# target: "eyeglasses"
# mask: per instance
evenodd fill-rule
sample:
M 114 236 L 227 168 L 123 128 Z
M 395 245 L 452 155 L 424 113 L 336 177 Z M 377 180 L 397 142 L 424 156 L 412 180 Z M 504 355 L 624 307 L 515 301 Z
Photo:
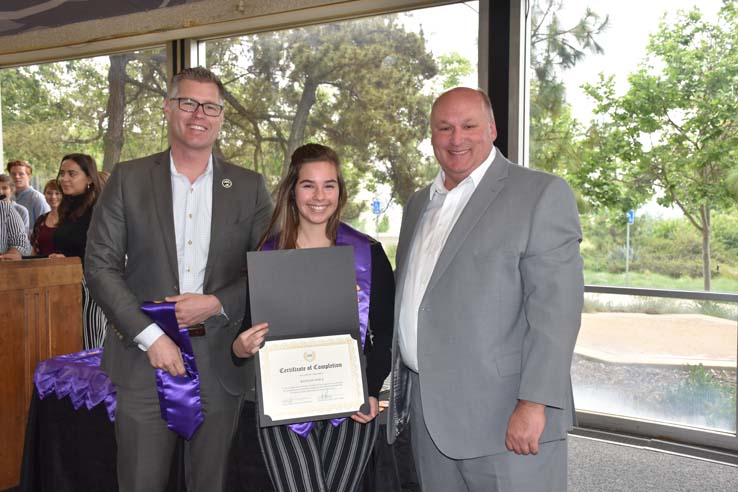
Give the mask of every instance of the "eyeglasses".
M 178 102 L 178 108 L 184 112 L 193 113 L 201 106 L 203 109 L 203 113 L 208 116 L 215 117 L 219 116 L 223 110 L 223 106 L 215 103 L 201 103 L 193 99 L 184 97 L 178 97 L 176 98 L 170 98 L 170 100 Z

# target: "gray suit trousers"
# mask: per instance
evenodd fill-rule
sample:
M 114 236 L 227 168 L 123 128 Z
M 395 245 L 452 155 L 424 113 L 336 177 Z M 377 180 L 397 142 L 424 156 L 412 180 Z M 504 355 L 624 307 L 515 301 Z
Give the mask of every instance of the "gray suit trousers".
M 567 492 L 567 439 L 552 441 L 540 444 L 538 454 L 523 456 L 508 451 L 470 459 L 453 459 L 443 454 L 436 445 L 427 430 L 423 414 L 421 393 L 418 374 L 411 372 L 410 424 L 412 428 L 412 444 L 414 459 L 420 485 L 423 492 Z M 463 409 L 459 409 L 459 414 L 463 416 Z M 462 407 L 464 402 L 458 402 Z
M 179 436 L 169 430 L 161 416 L 156 386 L 147 386 L 143 388 L 128 388 L 118 387 L 115 432 L 118 445 L 117 472 L 120 492 L 155 492 L 165 490 L 174 453 Z M 197 492 L 220 492 L 224 488 L 227 458 L 238 421 L 242 399 L 226 391 L 220 383 L 212 366 L 206 337 L 191 338 L 200 375 L 201 395 L 205 416 L 205 420 L 191 440 L 189 457 L 192 461 L 192 491 Z

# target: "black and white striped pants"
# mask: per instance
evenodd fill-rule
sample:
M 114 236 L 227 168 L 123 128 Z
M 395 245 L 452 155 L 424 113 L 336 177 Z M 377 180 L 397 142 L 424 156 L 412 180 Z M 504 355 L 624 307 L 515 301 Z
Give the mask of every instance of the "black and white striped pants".
M 258 429 L 259 441 L 270 476 L 277 492 L 355 492 L 359 487 L 365 468 L 373 449 L 379 426 L 376 418 L 368 424 L 361 424 L 348 418 L 336 428 L 328 420 L 318 421 L 308 436 L 304 438 L 290 430 L 286 425 Z
M 102 347 L 105 337 L 107 325 L 107 319 L 103 311 L 91 296 L 85 281 L 83 279 L 82 292 L 82 302 L 83 306 L 82 314 L 83 349 L 86 350 Z

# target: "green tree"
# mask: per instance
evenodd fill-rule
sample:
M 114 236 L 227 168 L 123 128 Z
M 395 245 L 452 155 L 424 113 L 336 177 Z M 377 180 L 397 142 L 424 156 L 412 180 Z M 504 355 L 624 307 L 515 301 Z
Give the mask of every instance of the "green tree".
M 562 8 L 564 0 L 537 0 L 532 3 L 531 16 L 531 59 L 530 162 L 533 167 L 565 175 L 567 170 L 578 162 L 576 138 L 581 132 L 580 126 L 572 116 L 570 106 L 566 101 L 566 87 L 561 77 L 563 72 L 573 67 L 588 54 L 600 54 L 604 50 L 595 40 L 608 26 L 609 16 L 602 17 L 588 7 L 578 21 L 570 25 L 563 22 L 558 13 Z
M 349 189 L 385 182 L 391 186 L 394 200 L 403 203 L 424 181 L 432 164 L 417 148 L 425 137 L 431 96 L 424 93 L 437 75 L 437 65 L 426 45 L 423 35 L 406 30 L 398 15 L 389 16 L 314 26 L 208 43 L 208 65 L 220 74 L 226 85 L 226 121 L 215 151 L 229 159 L 262 172 L 273 186 L 279 179 L 293 149 L 308 140 L 324 142 L 334 146 L 342 156 Z M 166 129 L 160 108 L 166 92 L 164 51 L 156 50 L 2 70 L 6 156 L 31 160 L 47 176 L 55 176 L 60 156 L 71 151 L 92 153 L 107 171 L 117 162 L 166 148 Z M 464 59 L 445 62 L 452 75 L 465 73 Z M 356 203 L 347 212 L 347 218 L 359 214 Z
M 3 87 L 3 140 L 7 159 L 27 159 L 34 167 L 34 174 L 42 185 L 43 180 L 56 176 L 60 158 L 67 152 L 83 152 L 98 155 L 99 146 L 96 138 L 104 113 L 99 106 L 101 92 L 104 88 L 104 76 L 97 65 L 89 59 L 63 62 L 10 69 L 0 71 Z
M 460 54 L 456 52 L 440 55 L 437 60 L 439 67 L 439 75 L 442 79 L 442 91 L 444 91 L 461 85 L 462 79 L 473 72 L 473 68 L 471 62 Z
M 428 108 L 432 99 L 423 93 L 424 84 L 436 75 L 437 67 L 422 35 L 407 31 L 395 15 L 260 34 L 208 44 L 208 64 L 222 76 L 228 92 L 227 99 L 229 106 L 219 149 L 227 158 L 244 163 L 263 173 L 272 185 L 280 178 L 293 150 L 306 141 L 324 142 L 335 147 L 343 158 L 350 191 L 361 182 L 373 181 L 390 184 L 395 199 L 401 204 L 418 188 L 428 162 L 416 147 L 426 136 Z
M 728 185 L 738 152 L 738 117 L 736 113 L 735 92 L 738 85 L 738 12 L 735 0 L 725 0 L 715 24 L 705 21 L 697 8 L 680 14 L 673 24 L 662 22 L 647 46 L 647 58 L 638 71 L 628 77 L 630 87 L 624 96 L 616 96 L 613 77 L 601 77 L 600 82 L 585 89 L 596 101 L 598 118 L 590 131 L 589 142 L 591 151 L 579 171 L 578 179 L 591 201 L 601 205 L 633 207 L 654 195 L 662 206 L 677 206 L 701 236 L 703 288 L 709 291 L 711 286 L 710 252 L 711 216 L 715 211 L 735 207 L 736 201 Z
M 166 132 L 161 111 L 162 100 L 165 93 L 165 51 L 155 50 L 23 67 L 0 70 L 0 82 L 3 88 L 3 141 L 7 159 L 25 159 L 32 163 L 39 184 L 57 174 L 60 157 L 67 153 L 82 152 L 94 155 L 105 170 L 110 170 L 116 162 L 158 151 L 166 146 Z
M 108 172 L 118 162 L 159 151 L 167 146 L 167 136 L 161 109 L 167 89 L 166 76 L 166 53 L 162 50 L 152 50 L 110 55 L 109 60 L 109 67 L 107 75 L 107 102 L 105 108 L 105 123 L 100 130 L 103 144 L 102 168 Z

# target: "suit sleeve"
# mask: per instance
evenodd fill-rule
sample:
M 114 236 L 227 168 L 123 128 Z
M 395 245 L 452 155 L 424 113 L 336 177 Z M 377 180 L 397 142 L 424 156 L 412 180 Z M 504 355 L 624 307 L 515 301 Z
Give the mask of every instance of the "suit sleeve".
M 369 325 L 372 336 L 371 344 L 365 343 L 370 349 L 367 353 L 367 388 L 369 396 L 377 397 L 384 381 L 390 371 L 391 363 L 391 351 L 393 336 L 395 287 L 394 275 L 390 264 L 380 242 L 372 243 L 371 252 L 371 259 L 372 263 L 369 320 Z
M 523 281 L 524 308 L 527 321 L 527 330 L 523 344 L 521 381 L 518 398 L 558 408 L 565 408 L 570 382 L 570 369 L 573 350 L 580 325 L 583 300 L 583 265 L 579 247 L 581 236 L 577 207 L 573 194 L 564 180 L 557 178 L 548 183 L 541 194 L 533 211 L 528 246 L 520 262 L 520 270 Z
M 255 250 L 264 231 L 268 225 L 272 211 L 272 200 L 262 175 L 258 175 L 254 195 L 254 212 L 250 227 L 249 239 L 243 254 L 244 260 L 247 252 Z M 234 317 L 241 318 L 244 312 L 244 300 L 247 294 L 247 278 L 245 270 L 237 281 L 231 283 L 223 288 L 211 293 L 217 297 L 223 306 L 226 315 L 230 318 Z
M 140 311 L 138 300 L 123 280 L 126 255 L 127 234 L 123 184 L 123 166 L 116 165 L 101 195 L 96 204 L 88 231 L 85 258 L 85 278 L 92 296 L 102 308 L 108 318 L 123 337 L 122 342 L 128 345 L 134 345 L 133 339 L 151 323 L 150 319 Z

